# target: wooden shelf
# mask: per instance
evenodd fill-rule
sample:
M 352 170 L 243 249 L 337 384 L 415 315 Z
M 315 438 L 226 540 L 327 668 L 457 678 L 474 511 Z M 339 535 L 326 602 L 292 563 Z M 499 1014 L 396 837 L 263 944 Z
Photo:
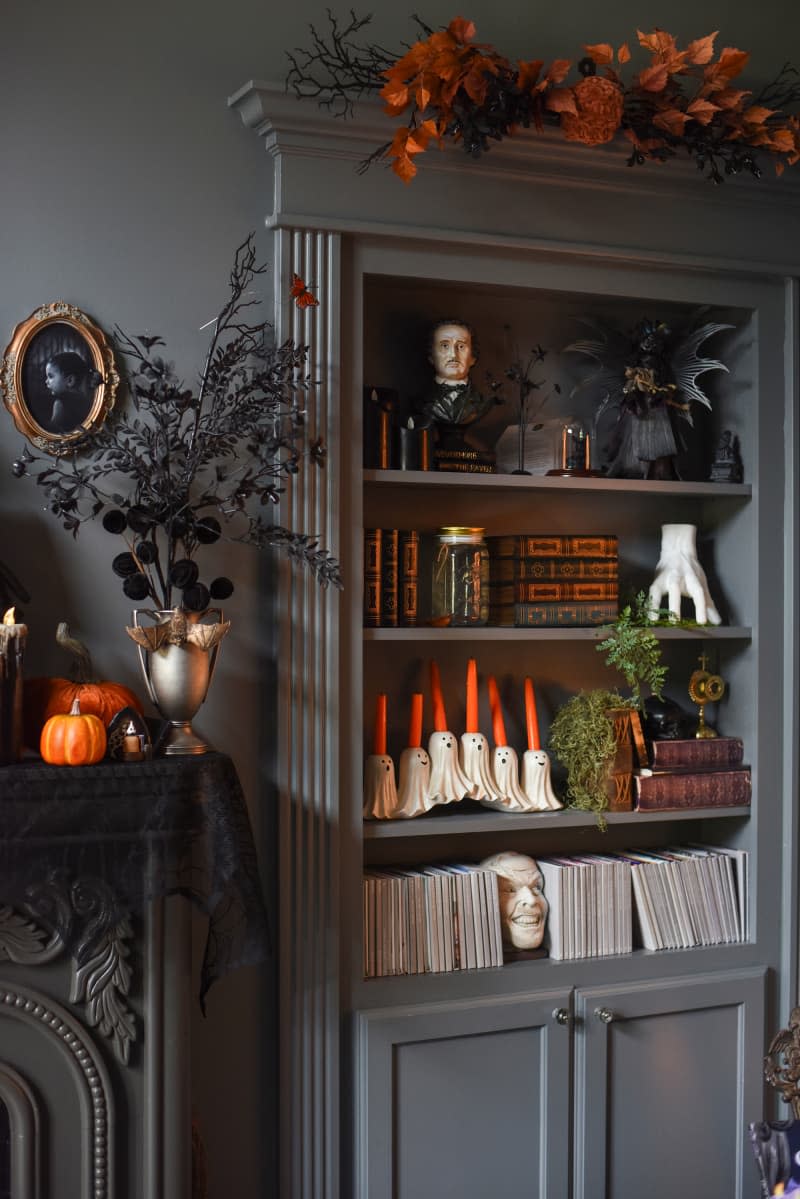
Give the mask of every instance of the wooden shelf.
M 380 470 L 363 470 L 363 481 L 366 486 L 424 489 L 468 490 L 533 491 L 585 492 L 607 495 L 646 495 L 690 498 L 721 497 L 747 499 L 752 497 L 752 484 L 719 484 L 707 482 L 660 481 L 630 479 L 584 478 L 568 478 L 553 476 L 518 476 L 507 474 L 473 474 L 453 472 Z
M 548 812 L 518 813 L 500 813 L 488 809 L 482 812 L 459 813 L 456 809 L 406 820 L 363 821 L 363 836 L 365 840 L 414 838 L 516 831 L 522 829 L 540 829 L 586 828 L 596 826 L 596 817 L 594 813 L 568 809 Z M 713 807 L 645 812 L 633 811 L 603 813 L 609 825 L 628 825 L 633 827 L 656 822 L 684 822 L 735 817 L 750 817 L 750 805 L 731 807 Z
M 419 626 L 411 628 L 363 628 L 363 637 L 365 642 L 377 641 L 382 642 L 397 641 L 410 643 L 436 641 L 468 641 L 473 642 L 498 641 L 600 641 L 604 635 L 601 627 L 532 628 L 487 626 L 438 628 Z M 752 628 L 744 626 L 711 626 L 692 628 L 667 628 L 653 627 L 652 631 L 659 640 L 731 640 L 750 641 L 752 637 Z

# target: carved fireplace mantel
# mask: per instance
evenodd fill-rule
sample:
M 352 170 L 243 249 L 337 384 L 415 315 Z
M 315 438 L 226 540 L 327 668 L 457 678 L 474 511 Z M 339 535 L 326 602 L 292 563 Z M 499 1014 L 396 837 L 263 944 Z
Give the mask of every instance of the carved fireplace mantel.
M 192 1001 L 188 897 L 208 914 L 209 928 L 200 981 L 200 1003 L 214 981 L 236 966 L 264 960 L 270 949 L 250 824 L 234 766 L 224 754 L 136 763 L 103 762 L 91 767 L 49 767 L 37 760 L 0 769 L 0 1098 L 8 1128 L 8 1153 L 0 1152 L 0 1195 L 10 1176 L 13 1199 L 33 1199 L 64 1193 L 79 1199 L 188 1199 L 190 1179 L 189 1005 Z

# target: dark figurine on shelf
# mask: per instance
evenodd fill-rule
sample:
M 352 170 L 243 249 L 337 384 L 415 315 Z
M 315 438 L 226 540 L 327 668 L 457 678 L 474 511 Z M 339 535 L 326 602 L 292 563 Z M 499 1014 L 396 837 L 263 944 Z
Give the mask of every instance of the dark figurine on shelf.
M 721 483 L 741 483 L 743 479 L 743 468 L 739 450 L 739 439 L 729 430 L 724 430 L 715 451 L 710 474 L 710 481 Z
M 692 717 L 674 701 L 651 695 L 644 700 L 644 727 L 645 735 L 648 740 L 680 740 L 690 736 L 696 723 Z
M 590 384 L 598 393 L 595 424 L 607 409 L 617 408 L 617 424 L 607 467 L 609 477 L 678 479 L 676 459 L 684 444 L 679 428 L 680 421 L 693 427 L 692 402 L 711 408 L 710 401 L 698 384 L 699 376 L 711 370 L 728 370 L 721 361 L 698 356 L 699 348 L 712 334 L 734 327 L 719 323 L 694 324 L 702 311 L 678 328 L 659 320 L 643 319 L 626 334 L 590 319 L 584 322 L 597 336 L 572 343 L 565 349 L 591 357 L 599 364 L 595 373 L 579 383 L 573 393 Z
M 470 373 L 478 358 L 477 338 L 472 328 L 465 322 L 455 318 L 448 318 L 436 322 L 431 330 L 427 357 L 434 368 L 434 387 L 422 406 L 424 419 L 437 425 L 439 439 L 434 453 L 437 469 L 488 472 L 494 470 L 494 454 L 465 442 L 463 430 L 483 417 L 496 401 L 495 394 L 483 395 L 470 379 Z

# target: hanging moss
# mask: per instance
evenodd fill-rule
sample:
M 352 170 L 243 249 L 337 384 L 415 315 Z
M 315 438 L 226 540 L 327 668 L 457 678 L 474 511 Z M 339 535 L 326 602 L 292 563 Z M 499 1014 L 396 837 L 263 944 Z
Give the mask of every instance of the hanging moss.
M 550 727 L 550 746 L 558 759 L 567 771 L 567 794 L 571 807 L 601 813 L 608 809 L 609 799 L 606 788 L 609 767 L 616 753 L 616 742 L 613 724 L 607 714 L 610 709 L 631 706 L 619 693 L 601 690 L 579 693 L 566 702 L 558 711 Z

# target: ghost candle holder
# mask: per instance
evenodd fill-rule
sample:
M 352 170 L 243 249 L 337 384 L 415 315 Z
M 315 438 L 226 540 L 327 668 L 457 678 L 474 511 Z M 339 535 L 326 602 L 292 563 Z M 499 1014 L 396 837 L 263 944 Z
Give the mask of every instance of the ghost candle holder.
M 432 700 L 434 730 L 429 740 L 428 751 L 430 760 L 431 772 L 428 788 L 427 803 L 431 806 L 459 802 L 464 798 L 474 798 L 476 787 L 460 768 L 457 738 L 448 728 L 439 672 L 437 663 L 432 660 L 430 666 L 430 680 Z
M 364 790 L 363 813 L 365 818 L 386 819 L 395 816 L 398 804 L 394 764 L 387 752 L 387 695 L 382 693 L 377 696 L 374 732 L 373 737 L 373 753 L 366 759 L 364 775 Z
M 422 746 L 423 693 L 414 693 L 411 698 L 411 705 L 407 746 L 402 751 L 399 762 L 398 805 L 393 815 L 399 818 L 409 818 L 424 814 L 432 806 L 428 798 L 428 792 L 431 772 L 429 755 Z
M 482 802 L 488 800 L 497 804 L 505 798 L 497 787 L 492 770 L 491 750 L 488 740 L 479 730 L 477 664 L 475 659 L 469 659 L 467 667 L 466 696 L 466 721 L 465 732 L 461 738 L 461 749 L 460 760 L 462 771 L 475 788 L 474 798 Z
M 529 802 L 529 807 L 533 810 L 541 811 L 562 809 L 563 805 L 554 794 L 551 781 L 551 765 L 549 755 L 541 747 L 538 718 L 533 680 L 526 676 L 524 685 L 525 693 L 526 728 L 528 747 L 523 756 L 521 779 L 522 788 Z
M 496 681 L 490 674 L 487 682 L 495 747 L 493 753 L 493 775 L 497 789 L 502 797 L 495 801 L 486 799 L 482 801 L 484 805 L 511 812 L 529 811 L 531 806 L 519 782 L 519 765 L 516 751 L 508 744 L 500 699 Z

